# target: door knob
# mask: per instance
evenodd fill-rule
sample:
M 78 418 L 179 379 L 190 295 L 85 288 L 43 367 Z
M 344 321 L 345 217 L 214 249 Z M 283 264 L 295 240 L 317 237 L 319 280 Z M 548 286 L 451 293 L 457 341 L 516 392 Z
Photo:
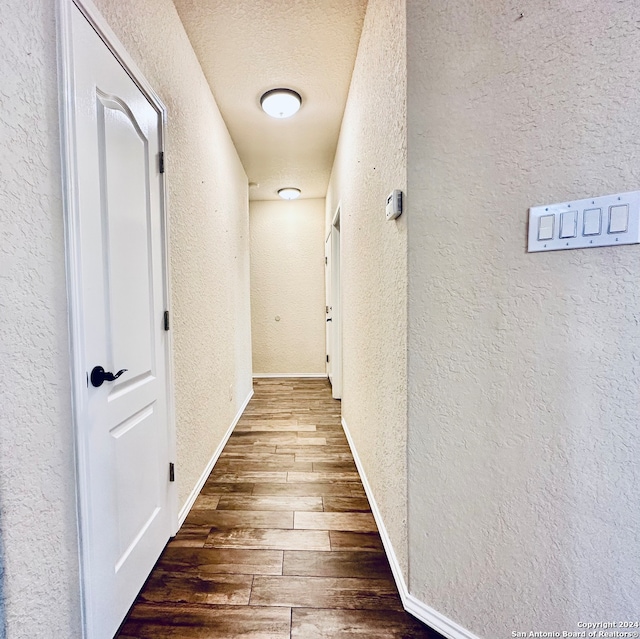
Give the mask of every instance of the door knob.
M 113 381 L 120 377 L 120 376 L 129 369 L 122 369 L 115 374 L 105 371 L 102 366 L 95 366 L 92 371 L 90 377 L 91 382 L 94 387 L 99 387 L 106 381 Z
M 325 321 L 328 322 L 332 322 L 332 318 L 329 318 Z

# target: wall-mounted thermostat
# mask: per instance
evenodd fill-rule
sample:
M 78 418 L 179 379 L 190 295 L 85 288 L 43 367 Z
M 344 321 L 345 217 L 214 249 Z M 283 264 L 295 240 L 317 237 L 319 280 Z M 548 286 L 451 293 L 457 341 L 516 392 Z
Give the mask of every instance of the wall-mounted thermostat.
M 566 202 L 532 207 L 529 212 L 528 252 L 535 252 L 622 245 L 640 243 L 640 192 L 635 191 Z
M 386 219 L 388 220 L 395 219 L 402 214 L 402 190 L 395 190 L 387 197 L 386 204 Z

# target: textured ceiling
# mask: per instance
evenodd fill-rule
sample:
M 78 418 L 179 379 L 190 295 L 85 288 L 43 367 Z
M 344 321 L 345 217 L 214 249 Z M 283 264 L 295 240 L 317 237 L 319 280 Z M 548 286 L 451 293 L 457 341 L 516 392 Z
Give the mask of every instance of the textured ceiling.
M 277 189 L 288 186 L 300 188 L 305 199 L 325 196 L 366 8 L 366 0 L 173 0 L 218 104 L 250 181 L 260 186 L 250 188 L 250 198 L 256 200 L 277 199 Z M 294 117 L 283 120 L 272 119 L 260 109 L 259 98 L 265 91 L 277 87 L 291 87 L 303 97 L 303 107 Z

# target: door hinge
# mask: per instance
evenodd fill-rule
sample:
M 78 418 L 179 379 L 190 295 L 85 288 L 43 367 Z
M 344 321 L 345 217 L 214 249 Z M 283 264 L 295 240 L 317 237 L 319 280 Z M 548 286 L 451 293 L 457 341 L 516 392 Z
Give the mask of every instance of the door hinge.
M 165 166 L 164 151 L 160 151 L 162 152 L 159 152 L 159 173 L 164 175 L 165 171 Z
M 174 463 L 170 462 L 169 467 L 169 481 L 174 483 L 175 479 L 175 468 Z
M 326 356 L 326 361 L 328 364 L 330 359 L 328 353 Z
M 324 259 L 325 261 L 325 265 L 329 264 L 328 263 L 328 258 L 326 255 Z
M 164 325 L 164 330 L 169 332 L 170 328 L 170 323 L 169 312 L 167 309 L 164 313 L 163 319 Z

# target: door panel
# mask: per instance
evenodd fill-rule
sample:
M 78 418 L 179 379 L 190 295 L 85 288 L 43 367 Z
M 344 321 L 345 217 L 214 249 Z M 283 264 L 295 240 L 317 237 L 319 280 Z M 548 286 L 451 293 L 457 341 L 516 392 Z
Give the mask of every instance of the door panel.
M 140 411 L 111 430 L 116 486 L 116 501 L 118 505 L 118 549 L 115 563 L 117 572 L 125 559 L 134 551 L 141 534 L 147 529 L 159 511 L 162 493 L 157 470 L 151 473 L 146 471 L 157 463 L 158 451 L 152 434 L 159 428 L 154 403 Z
M 121 102 L 97 93 L 100 157 L 100 180 L 103 188 L 102 207 L 106 226 L 103 238 L 109 300 L 109 319 L 111 349 L 109 365 L 120 368 L 119 362 L 127 362 L 128 376 L 114 385 L 113 391 L 127 381 L 145 375 L 150 375 L 155 368 L 154 363 L 155 324 L 152 320 L 154 305 L 151 275 L 153 268 L 149 247 L 153 242 L 150 214 L 151 197 L 149 191 L 149 142 L 132 115 Z

